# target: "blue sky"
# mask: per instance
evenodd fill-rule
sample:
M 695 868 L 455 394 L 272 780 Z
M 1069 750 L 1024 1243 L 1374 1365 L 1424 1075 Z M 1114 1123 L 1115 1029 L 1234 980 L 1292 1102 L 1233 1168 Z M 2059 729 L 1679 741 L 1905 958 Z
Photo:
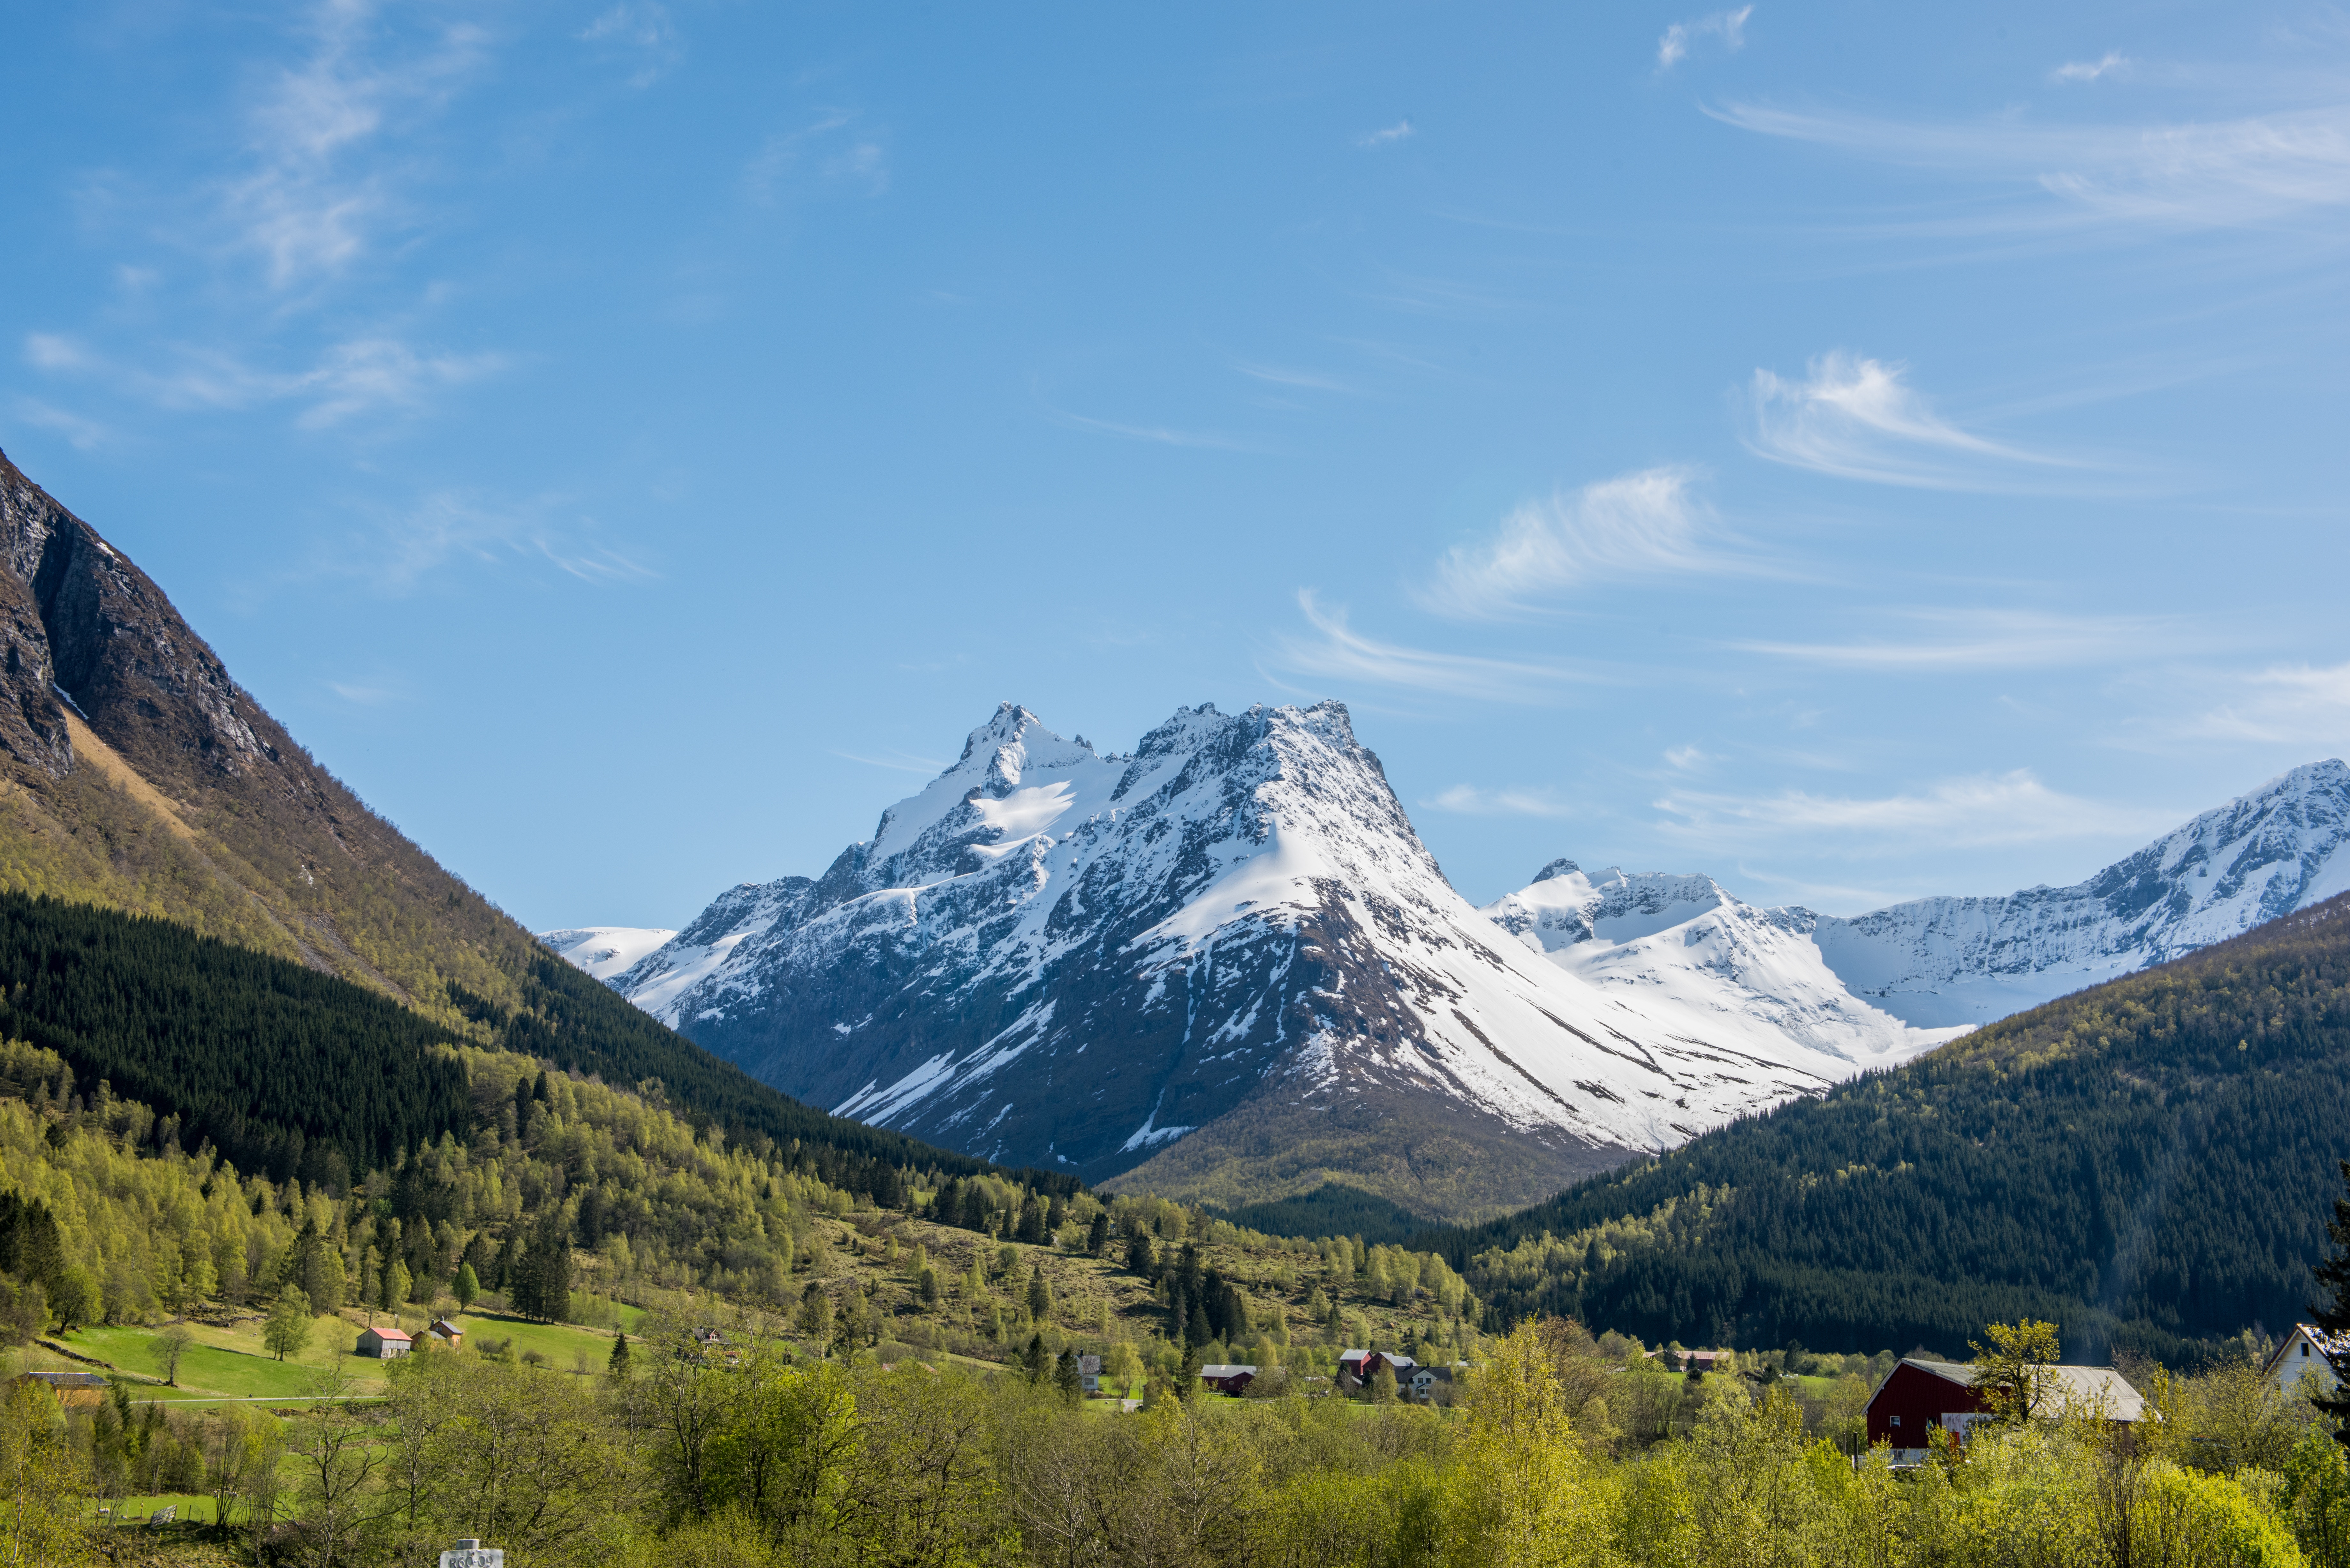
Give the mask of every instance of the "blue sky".
M 681 923 L 728 883 L 820 869 L 1004 699 L 1122 749 L 1180 704 L 1343 699 L 1455 884 L 1483 901 L 1553 857 L 1714 874 L 1743 897 L 1849 913 L 1901 897 L 2074 880 L 2199 808 L 2345 747 L 2344 245 L 2350 234 L 2350 17 L 2311 5 L 1014 6 L 556 4 L 95 4 L 16 15 L 11 91 L 0 103 L 0 447 L 153 573 L 260 700 L 379 809 L 527 923 Z

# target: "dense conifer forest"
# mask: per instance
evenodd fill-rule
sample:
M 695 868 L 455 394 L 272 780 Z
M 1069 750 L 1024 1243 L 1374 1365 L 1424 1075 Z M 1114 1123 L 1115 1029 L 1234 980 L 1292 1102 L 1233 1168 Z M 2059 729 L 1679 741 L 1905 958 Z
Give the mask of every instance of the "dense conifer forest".
M 1549 1311 L 1651 1338 L 1838 1350 L 1889 1342 L 1958 1350 L 1979 1324 L 2029 1315 L 2064 1323 L 2067 1355 L 2095 1359 L 2117 1346 L 2178 1359 L 2253 1325 L 2275 1333 L 2304 1315 L 2338 1158 L 2350 1155 L 2350 895 L 2154 969 L 2083 992 L 1979 1031 L 1915 1063 L 1701 1137 L 1673 1154 L 1574 1187 L 1549 1203 L 1482 1227 L 1421 1237 L 1461 1267 L 1499 1322 Z
M 338 1189 L 448 1133 L 465 1139 L 478 1124 L 456 1048 L 473 1044 L 510 1052 L 644 1092 L 699 1130 L 713 1127 L 846 1189 L 888 1192 L 908 1166 L 971 1176 L 993 1167 L 803 1106 L 678 1036 L 546 952 L 523 975 L 524 1006 L 511 1010 L 451 984 L 463 1033 L 368 988 L 161 919 L 0 890 L 0 1033 L 57 1052 L 78 1083 L 145 1104 L 170 1120 L 165 1135 L 192 1149 L 207 1140 L 239 1168 L 279 1181 L 296 1178 Z M 1076 1184 L 1065 1175 L 1029 1173 L 1024 1184 L 1067 1194 Z

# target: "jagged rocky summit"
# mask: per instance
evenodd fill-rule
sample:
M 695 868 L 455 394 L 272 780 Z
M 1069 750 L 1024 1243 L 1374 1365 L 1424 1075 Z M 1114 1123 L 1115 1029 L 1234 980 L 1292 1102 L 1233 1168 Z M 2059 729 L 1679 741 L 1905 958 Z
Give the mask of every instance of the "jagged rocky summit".
M 872 840 L 846 848 L 823 876 L 740 886 L 608 983 L 708 1047 L 800 1098 L 989 1158 L 1230 1202 L 1256 1201 L 1343 1179 L 1435 1216 L 1484 1213 L 1533 1199 L 1571 1179 L 1826 1085 L 1924 1041 L 1913 1031 L 1811 1038 L 1660 1012 L 1546 961 L 1468 904 L 1447 882 L 1338 703 L 1179 711 L 1127 755 L 1101 754 L 1008 703 L 971 734 L 960 758 L 926 789 L 884 812 Z
M 1741 903 L 1706 877 L 1583 872 L 1571 861 L 1553 861 L 1531 885 L 1485 909 L 1498 924 L 1561 967 L 1655 1013 L 1701 1027 L 1761 1029 L 1854 1054 L 1911 1052 L 1896 1040 L 1942 1039 L 2063 995 L 2179 956 L 2350 889 L 2350 767 L 2329 760 L 2299 768 L 2194 820 L 2075 887 L 2036 888 L 2003 897 L 1921 898 L 1850 919 Z

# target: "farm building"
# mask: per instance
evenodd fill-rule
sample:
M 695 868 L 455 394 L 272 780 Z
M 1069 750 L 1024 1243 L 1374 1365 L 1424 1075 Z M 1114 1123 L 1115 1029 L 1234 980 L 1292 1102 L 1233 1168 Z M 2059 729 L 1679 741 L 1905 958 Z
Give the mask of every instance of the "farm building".
M 1215 1364 L 1201 1367 L 1199 1379 L 1206 1387 L 1223 1394 L 1238 1396 L 1244 1392 L 1256 1375 L 1258 1368 L 1253 1365 Z
M 1872 1396 L 1866 1411 L 1868 1442 L 1889 1445 L 1895 1464 L 1922 1462 L 1927 1456 L 1930 1430 L 1939 1428 L 1963 1436 L 1973 1425 L 1989 1418 L 1989 1407 L 1973 1386 L 1978 1369 L 1970 1366 L 1912 1356 L 1899 1362 Z M 2101 1410 L 2109 1419 L 2127 1425 L 2147 1417 L 2143 1398 L 2112 1368 L 2059 1366 L 2042 1368 L 2051 1375 L 2057 1406 L 2081 1411 Z
M 452 1349 L 462 1348 L 464 1338 L 464 1331 L 454 1324 L 444 1319 L 436 1319 L 427 1331 L 429 1339 L 439 1346 Z
M 1396 1378 L 1399 1388 L 1408 1386 L 1417 1366 L 1415 1359 L 1408 1355 L 1367 1349 L 1347 1349 L 1339 1356 L 1340 1387 L 1347 1389 L 1368 1385 L 1381 1366 L 1388 1367 Z
M 2350 1335 L 2328 1334 L 2314 1325 L 2303 1322 L 2276 1347 L 2263 1366 L 2263 1374 L 2288 1394 L 2298 1392 L 2304 1377 L 2314 1378 L 2320 1393 L 2331 1397 L 2342 1382 L 2335 1370 L 2335 1357 L 2350 1355 Z
M 1092 1397 L 1100 1394 L 1100 1379 L 1103 1359 L 1099 1355 L 1085 1354 L 1078 1356 L 1078 1368 L 1083 1396 Z
M 34 1371 L 22 1374 L 16 1381 L 45 1386 L 55 1393 L 61 1406 L 68 1409 L 92 1409 L 103 1403 L 108 1385 L 104 1377 L 95 1373 Z
M 359 1334 L 354 1351 L 354 1355 L 385 1359 L 398 1358 L 409 1355 L 413 1347 L 413 1341 L 410 1335 L 396 1327 L 378 1327 L 370 1326 Z

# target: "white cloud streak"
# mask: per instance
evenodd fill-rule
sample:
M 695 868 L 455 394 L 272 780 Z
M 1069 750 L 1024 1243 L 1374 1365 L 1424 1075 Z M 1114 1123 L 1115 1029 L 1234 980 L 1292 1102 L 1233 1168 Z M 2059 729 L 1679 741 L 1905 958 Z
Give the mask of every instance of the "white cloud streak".
M 311 48 L 300 64 L 276 72 L 253 93 L 247 124 L 251 169 L 220 191 L 221 205 L 242 246 L 263 256 L 270 286 L 282 291 L 346 269 L 367 249 L 375 232 L 394 220 L 396 169 L 378 159 L 376 143 L 408 128 L 408 119 L 441 105 L 477 69 L 486 55 L 486 33 L 468 24 L 442 27 L 422 49 L 385 58 L 369 0 L 328 0 L 310 12 Z
M 503 357 L 492 354 L 462 355 L 419 348 L 390 335 L 359 337 L 328 346 L 312 367 L 294 371 L 262 370 L 220 350 L 182 349 L 172 369 L 158 370 L 118 365 L 62 336 L 35 333 L 27 337 L 25 358 L 35 368 L 59 373 L 86 375 L 165 409 L 240 410 L 283 400 L 305 405 L 294 422 L 304 429 L 322 429 L 377 411 L 421 412 L 429 408 L 433 392 L 493 375 L 506 366 Z
M 1741 563 L 1711 546 L 1710 515 L 1690 495 L 1691 471 L 1676 465 L 1631 472 L 1517 507 L 1488 540 L 1453 549 L 1438 566 L 1434 581 L 1419 596 L 1431 608 L 1461 618 L 1493 618 L 1525 613 L 1565 592 L 1600 580 L 1680 573 L 1743 569 Z
M 19 396 L 11 400 L 16 420 L 26 426 L 54 431 L 78 451 L 91 451 L 112 441 L 113 432 L 99 422 L 33 398 Z
M 1861 115 L 1802 112 L 1732 103 L 1706 112 L 1750 131 L 1825 146 L 1898 166 L 1932 170 L 2011 186 L 2020 202 L 1944 225 L 1945 229 L 2012 234 L 2077 228 L 2191 229 L 2266 224 L 2303 213 L 2350 205 L 2350 103 L 2210 121 L 2113 126 L 2049 125 L 2015 118 L 1970 122 L 1909 121 Z
M 2158 651 L 2177 651 L 2193 633 L 2175 622 L 2142 618 L 2084 618 L 2005 610 L 1939 609 L 1909 612 L 1902 618 L 1913 629 L 1909 636 L 1873 638 L 1837 642 L 1741 641 L 1730 645 L 1733 649 L 1832 668 L 1884 672 L 2033 669 L 2127 661 Z
M 1669 71 L 1688 56 L 1691 40 L 1710 36 L 1719 37 L 1727 50 L 1734 52 L 1743 46 L 1743 27 L 1754 6 L 1749 5 L 1732 11 L 1718 12 L 1691 21 L 1670 24 L 1658 42 L 1657 57 L 1659 70 Z
M 380 525 L 381 548 L 358 550 L 320 575 L 353 575 L 393 591 L 406 591 L 441 566 L 461 559 L 493 565 L 519 559 L 540 563 L 583 582 L 615 583 L 651 578 L 659 575 L 629 556 L 594 539 L 595 526 L 585 519 L 569 524 L 556 520 L 561 501 L 548 496 L 520 504 L 495 504 L 464 491 L 436 491 Z
M 1560 685 L 1579 679 L 1573 671 L 1559 667 L 1440 652 L 1379 641 L 1352 630 L 1344 607 L 1324 607 L 1311 588 L 1297 593 L 1299 608 L 1315 635 L 1312 639 L 1285 636 L 1276 640 L 1275 663 L 1289 671 L 1413 691 L 1501 702 L 1538 703 L 1552 700 Z
M 1750 387 L 1748 449 L 1771 461 L 1848 479 L 1919 488 L 2009 493 L 2049 488 L 2051 472 L 2078 469 L 2078 464 L 1991 441 L 1944 419 L 1907 380 L 1907 367 L 1835 350 L 1812 359 L 1804 379 L 1792 380 L 1758 368 Z
M 1452 786 L 1421 804 L 1433 808 L 1460 815 L 1563 818 L 1575 815 L 1572 807 L 1546 789 L 1488 788 L 1464 784 Z
M 812 182 L 879 197 L 889 190 L 890 171 L 887 151 L 877 137 L 858 129 L 859 115 L 849 109 L 827 109 L 797 130 L 771 135 L 744 169 L 744 190 L 752 201 L 763 205 L 775 203 L 789 184 Z
M 2117 51 L 2110 51 L 2099 59 L 2092 62 L 2071 62 L 2060 66 L 2051 72 L 2051 79 L 2059 83 L 2095 81 L 2110 74 L 2126 73 L 2133 62 Z
M 655 82 L 683 57 L 683 46 L 667 7 L 651 0 L 616 5 L 601 14 L 578 35 L 580 40 L 620 52 L 636 65 L 628 80 L 631 88 L 642 88 Z
M 2245 678 L 2241 696 L 2203 715 L 2194 727 L 2199 732 L 2227 739 L 2335 747 L 2350 742 L 2350 663 L 2327 667 L 2299 665 L 2276 667 Z
M 1396 124 L 1365 134 L 1357 139 L 1357 146 L 1366 149 L 1376 149 L 1406 140 L 1415 134 L 1415 129 L 1409 118 L 1399 120 Z
M 1796 790 L 1764 797 L 1684 792 L 1658 800 L 1655 807 L 1678 820 L 1663 825 L 1667 831 L 1694 842 L 1725 845 L 1797 836 L 1831 836 L 1856 848 L 1867 840 L 1906 851 L 1929 837 L 1938 846 L 1985 846 L 2122 836 L 2158 832 L 2178 820 L 2174 813 L 2125 808 L 2051 790 L 2027 770 L 1947 780 L 1919 792 L 1873 798 L 1822 795 Z

